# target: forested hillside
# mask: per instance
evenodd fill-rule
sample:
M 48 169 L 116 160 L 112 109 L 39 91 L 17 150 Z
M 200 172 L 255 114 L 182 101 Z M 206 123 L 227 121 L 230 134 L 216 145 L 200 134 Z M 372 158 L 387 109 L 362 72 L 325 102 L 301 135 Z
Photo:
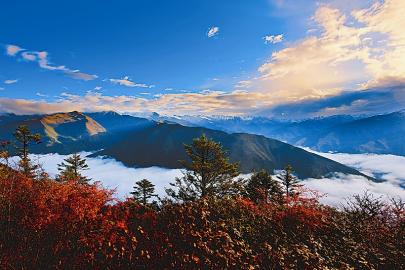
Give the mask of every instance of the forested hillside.
M 124 202 L 113 198 L 113 191 L 105 189 L 97 182 L 83 176 L 82 172 L 88 169 L 85 159 L 78 154 L 74 154 L 58 165 L 59 174 L 53 179 L 28 157 L 30 145 L 37 144 L 41 137 L 24 127 L 19 127 L 15 133 L 15 144 L 20 161 L 15 165 L 9 164 L 8 153 L 9 143 L 2 142 L 0 173 L 0 268 L 5 269 L 404 269 L 404 228 L 405 220 L 404 203 L 399 199 L 393 199 L 388 203 L 367 193 L 353 197 L 344 207 L 338 209 L 320 204 L 317 192 L 303 188 L 292 167 L 287 165 L 277 179 L 264 170 L 254 172 L 249 179 L 239 178 L 239 165 L 230 161 L 225 150 L 221 145 L 203 135 L 183 148 L 189 159 L 181 161 L 185 169 L 183 177 L 174 179 L 164 198 L 158 197 L 154 192 L 154 184 L 146 179 L 134 181 L 134 190 Z

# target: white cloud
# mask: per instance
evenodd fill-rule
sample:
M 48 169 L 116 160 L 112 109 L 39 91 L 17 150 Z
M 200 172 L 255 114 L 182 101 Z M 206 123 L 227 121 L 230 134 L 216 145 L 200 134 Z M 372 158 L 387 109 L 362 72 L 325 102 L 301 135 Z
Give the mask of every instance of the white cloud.
M 309 26 L 312 30 L 308 37 L 290 44 L 285 48 L 274 52 L 269 60 L 260 66 L 258 70 L 260 77 L 251 80 L 250 88 L 256 91 L 267 93 L 274 104 L 286 103 L 311 99 L 317 99 L 339 94 L 344 90 L 350 89 L 359 90 L 370 87 L 381 87 L 398 85 L 405 83 L 405 30 L 405 21 L 402 16 L 405 12 L 405 2 L 401 0 L 388 0 L 379 2 L 366 8 L 358 9 L 349 12 L 344 8 L 337 9 L 330 5 L 321 4 L 312 18 L 314 25 Z M 268 41 L 274 41 L 275 37 L 269 36 Z
M 71 77 L 75 79 L 80 80 L 88 81 L 93 80 L 99 77 L 96 75 L 89 74 L 77 71 L 78 70 L 71 71 L 73 70 L 69 70 L 64 72 Z
M 177 169 L 167 169 L 158 167 L 142 168 L 128 168 L 121 163 L 113 159 L 103 158 L 86 158 L 86 161 L 89 166 L 89 170 L 83 172 L 84 175 L 95 181 L 99 181 L 107 188 L 116 190 L 115 196 L 120 199 L 123 199 L 129 196 L 136 181 L 141 180 L 145 178 L 151 181 L 156 187 L 156 193 L 161 196 L 165 196 L 165 188 L 170 187 L 169 183 L 174 182 L 175 177 L 178 177 L 182 175 L 181 171 Z M 44 155 L 31 155 L 30 158 L 35 162 L 42 164 L 42 167 L 52 176 L 58 175 L 57 165 L 61 163 L 68 155 L 50 154 L 46 154 Z M 84 157 L 90 153 L 81 152 L 81 156 Z M 13 161 L 17 160 L 15 157 Z
M 323 153 L 314 151 L 308 148 L 303 148 L 306 150 L 317 154 L 336 161 L 338 162 L 357 169 L 367 175 L 372 176 L 375 174 L 379 175 L 383 179 L 391 182 L 394 184 L 398 185 L 402 183 L 405 185 L 405 172 L 404 167 L 405 161 L 405 157 L 387 154 L 358 154 L 336 153 Z
M 22 58 L 27 61 L 35 61 L 37 59 L 37 55 L 35 53 L 29 52 L 23 52 L 21 55 Z
M 386 0 L 370 7 L 349 12 L 342 8 L 338 9 L 330 5 L 320 5 L 312 19 L 315 25 L 310 25 L 310 29 L 318 29 L 301 40 L 289 44 L 284 48 L 273 53 L 270 59 L 258 68 L 258 76 L 240 81 L 235 86 L 236 91 L 228 93 L 190 93 L 190 91 L 178 90 L 186 93 L 161 95 L 149 100 L 125 96 L 112 97 L 92 95 L 45 104 L 27 100 L 9 100 L 3 98 L 0 102 L 1 109 L 28 111 L 35 107 L 43 111 L 56 108 L 66 110 L 61 105 L 69 107 L 99 109 L 108 107 L 121 112 L 133 112 L 138 110 L 157 111 L 166 114 L 230 114 L 234 115 L 253 114 L 281 104 L 311 100 L 319 100 L 323 98 L 338 95 L 347 89 L 362 90 L 359 86 L 366 87 L 389 86 L 405 83 L 405 20 L 401 19 L 405 11 L 405 2 L 401 0 Z M 64 70 L 65 66 L 54 66 L 49 64 L 46 52 L 35 52 L 41 67 L 49 69 Z M 109 79 L 112 83 L 132 87 L 149 88 L 147 84 L 133 82 L 126 76 L 121 79 Z M 70 70 L 70 76 L 91 79 L 92 77 L 82 76 L 78 71 Z M 206 35 L 215 35 L 219 32 L 219 27 L 212 27 Z M 25 104 L 28 108 L 15 108 L 16 103 Z M 347 105 L 339 110 L 328 112 L 333 114 L 346 109 Z M 89 103 L 89 107 L 85 107 L 81 98 Z M 357 102 L 353 104 L 361 108 L 362 104 Z
M 16 45 L 7 45 L 6 49 L 6 53 L 10 56 L 18 56 L 19 52 L 23 51 L 20 55 L 22 59 L 26 61 L 37 62 L 39 66 L 44 69 L 55 71 L 59 71 L 63 72 L 67 75 L 75 79 L 88 81 L 98 78 L 98 76 L 81 72 L 78 70 L 73 70 L 68 68 L 63 65 L 57 66 L 51 64 L 48 56 L 48 52 L 44 51 L 24 51 L 25 49 L 23 49 Z
M 334 177 L 326 179 L 309 179 L 305 181 L 305 185 L 310 188 L 317 190 L 328 195 L 322 201 L 329 204 L 336 205 L 344 202 L 345 198 L 349 197 L 356 194 L 361 194 L 367 191 L 377 196 L 382 196 L 384 200 L 393 197 L 399 197 L 405 200 L 405 172 L 403 168 L 405 163 L 405 157 L 392 155 L 366 154 L 329 153 L 323 153 L 314 151 L 308 148 L 303 148 L 306 150 L 355 168 L 367 175 L 379 178 L 386 181 L 378 184 L 360 176 L 339 174 Z
M 41 92 L 37 92 L 36 95 L 40 97 L 48 97 L 48 95 L 40 93 Z
M 265 44 L 270 44 L 268 43 L 274 44 L 282 42 L 284 38 L 283 34 L 278 34 L 280 35 L 268 35 L 262 38 L 265 40 Z
M 5 84 L 13 84 L 18 82 L 18 79 L 7 79 L 9 80 L 5 80 L 4 83 Z
M 129 96 L 107 96 L 100 93 L 88 93 L 84 96 L 72 95 L 61 95 L 61 98 L 54 101 L 42 101 L 23 99 L 0 98 L 0 111 L 19 114 L 28 114 L 66 112 L 75 110 L 88 112 L 93 111 L 107 111 L 111 110 L 124 113 L 149 112 L 157 112 L 166 115 L 199 115 L 203 114 L 212 115 L 235 115 L 254 114 L 255 110 L 259 110 L 268 107 L 272 104 L 264 93 L 251 93 L 244 91 L 234 91 L 230 93 L 226 93 L 219 91 L 210 91 L 201 93 L 186 93 L 160 94 L 151 99 Z
M 148 88 L 152 88 L 155 86 L 153 85 L 148 85 L 141 83 L 136 83 L 130 80 L 128 76 L 126 76 L 121 79 L 110 79 L 108 80 L 114 84 L 117 84 L 129 87 L 133 87 Z
M 404 172 L 400 168 L 400 164 L 404 161 L 405 157 L 385 155 L 371 155 L 373 160 L 370 163 L 370 155 L 361 155 L 341 154 L 337 155 L 325 153 L 318 153 L 333 158 L 338 161 L 341 160 L 345 161 L 347 165 L 356 165 L 358 169 L 362 169 L 371 172 L 378 173 L 385 172 L 385 178 L 388 181 L 381 183 L 375 183 L 361 176 L 351 175 L 337 174 L 333 177 L 320 179 L 307 179 L 303 181 L 304 185 L 309 188 L 320 192 L 327 195 L 320 200 L 326 204 L 336 206 L 345 202 L 346 198 L 356 194 L 361 194 L 367 191 L 377 196 L 382 196 L 384 200 L 393 197 L 399 197 L 405 200 L 405 189 L 399 187 L 400 180 L 405 181 Z M 182 175 L 181 170 L 175 169 L 168 169 L 156 167 L 144 168 L 129 168 L 123 165 L 122 163 L 110 158 L 86 158 L 90 169 L 83 174 L 95 180 L 101 181 L 105 187 L 109 188 L 116 189 L 116 196 L 122 199 L 128 196 L 135 182 L 144 178 L 148 179 L 156 185 L 156 191 L 160 196 L 165 196 L 164 188 L 168 186 L 174 179 Z M 68 156 L 56 154 L 47 154 L 45 155 L 31 155 L 31 159 L 35 162 L 39 162 L 50 175 L 54 176 L 58 173 L 56 165 L 60 163 Z M 83 157 L 90 153 L 81 153 Z M 244 175 L 241 177 L 248 177 L 248 175 Z M 374 165 L 376 169 L 373 172 Z
M 10 56 L 14 56 L 19 53 L 19 52 L 24 50 L 24 49 L 18 46 L 14 45 L 6 45 L 6 54 Z
M 405 199 L 405 190 L 402 188 L 390 182 L 376 183 L 372 182 L 361 176 L 349 175 L 336 175 L 336 177 L 319 179 L 308 179 L 303 182 L 307 187 L 325 194 L 325 197 L 321 198 L 321 202 L 329 205 L 338 206 L 345 203 L 346 199 L 358 194 L 362 194 L 366 191 L 385 200 L 388 200 L 393 197 Z
M 219 27 L 215 26 L 216 27 L 212 27 L 208 30 L 207 34 L 208 38 L 211 38 L 219 34 L 219 29 L 220 31 Z

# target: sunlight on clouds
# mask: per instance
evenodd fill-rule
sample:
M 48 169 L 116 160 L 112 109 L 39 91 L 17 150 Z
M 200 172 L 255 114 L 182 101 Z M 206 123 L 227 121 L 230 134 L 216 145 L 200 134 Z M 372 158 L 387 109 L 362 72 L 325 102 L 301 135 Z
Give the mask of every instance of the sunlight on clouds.
M 6 54 L 10 56 L 14 56 L 19 53 L 19 52 L 24 50 L 24 49 L 18 46 L 14 45 L 6 45 Z
M 14 99 L 0 98 L 0 111 L 9 113 L 24 114 L 49 113 L 76 111 L 90 112 L 95 111 L 109 111 L 111 110 L 124 113 L 141 112 L 157 112 L 168 115 L 175 114 L 195 115 L 202 114 L 216 114 L 239 115 L 248 114 L 272 104 L 263 93 L 250 93 L 243 91 L 235 91 L 231 93 L 226 93 L 215 91 L 196 93 L 166 94 L 155 95 L 155 98 L 151 99 L 129 96 L 108 96 L 97 93 L 90 92 L 83 96 L 74 95 L 66 93 L 62 93 L 61 97 L 54 101 L 44 101 L 21 99 Z
M 249 115 L 268 110 L 282 104 L 317 100 L 342 94 L 344 90 L 357 91 L 367 88 L 386 87 L 405 85 L 405 21 L 402 16 L 405 12 L 405 0 L 386 0 L 364 8 L 364 4 L 353 4 L 357 9 L 350 12 L 341 5 L 320 4 L 311 20 L 315 25 L 310 25 L 311 29 L 316 29 L 305 38 L 272 53 L 271 57 L 258 68 L 258 75 L 252 79 L 242 79 L 235 86 L 233 91 L 226 93 L 218 91 L 207 93 L 156 94 L 153 99 L 146 99 L 129 96 L 105 96 L 95 93 L 89 93 L 84 96 L 67 97 L 47 103 L 41 101 L 0 99 L 0 109 L 7 112 L 24 113 L 47 113 L 61 111 L 80 110 L 87 111 L 114 110 L 120 112 L 158 112 L 162 114 L 194 114 Z M 11 56 L 19 56 L 26 61 L 36 61 L 41 68 L 61 71 L 75 79 L 90 80 L 98 77 L 60 66 L 51 65 L 47 52 L 27 51 L 15 45 L 7 45 L 7 54 Z M 351 104 L 342 104 L 329 108 L 321 108 L 319 114 L 331 114 L 349 111 L 353 108 L 361 108 L 368 101 L 356 101 Z M 109 79 L 110 83 L 131 87 L 150 88 L 154 86 L 132 81 L 126 76 L 120 79 Z M 276 43 L 282 41 L 283 34 L 265 37 L 266 42 Z M 207 37 L 213 37 L 219 33 L 219 27 L 215 26 L 208 30 Z M 396 103 L 403 103 L 403 97 L 399 96 Z
M 385 86 L 389 86 L 405 82 L 405 22 L 404 18 L 405 10 L 405 2 L 401 0 L 387 0 L 383 3 L 377 2 L 368 9 L 355 11 L 351 14 L 360 22 L 366 25 L 364 30 L 368 33 L 381 33 L 386 35 L 387 39 L 372 39 L 373 45 L 369 49 L 369 56 L 364 58 L 367 67 L 374 76 L 373 80 L 365 84 L 365 87 Z
M 288 47 L 273 53 L 269 61 L 261 66 L 259 70 L 261 77 L 251 82 L 255 87 L 256 91 L 267 92 L 276 103 L 319 98 L 340 93 L 344 89 L 357 89 L 361 83 L 362 87 L 394 86 L 405 82 L 405 38 L 403 14 L 405 14 L 405 2 L 400 0 L 387 0 L 383 3 L 379 2 L 366 9 L 354 10 L 349 17 L 340 10 L 327 5 L 320 5 L 313 17 L 314 22 L 319 26 L 320 36 L 310 36 Z

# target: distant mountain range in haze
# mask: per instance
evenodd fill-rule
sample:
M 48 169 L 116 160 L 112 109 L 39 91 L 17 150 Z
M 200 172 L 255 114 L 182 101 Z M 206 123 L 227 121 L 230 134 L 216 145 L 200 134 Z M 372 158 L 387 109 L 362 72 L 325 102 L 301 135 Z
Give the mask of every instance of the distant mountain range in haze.
M 108 156 L 122 162 L 128 166 L 141 167 L 159 166 L 169 168 L 180 168 L 179 160 L 187 159 L 183 147 L 183 143 L 190 144 L 193 139 L 203 134 L 221 143 L 229 152 L 229 156 L 231 161 L 240 163 L 242 173 L 248 173 L 254 170 L 266 169 L 270 171 L 283 169 L 287 164 L 291 164 L 300 178 L 318 178 L 335 173 L 362 175 L 357 170 L 283 142 L 260 135 L 241 133 L 229 133 L 205 127 L 190 127 L 171 122 L 161 121 L 161 119 L 148 119 L 119 114 L 114 112 L 101 112 L 91 113 L 71 112 L 46 115 L 27 115 L 23 116 L 8 114 L 0 116 L 0 139 L 12 140 L 12 134 L 19 125 L 27 125 L 35 133 L 40 133 L 43 138 L 41 144 L 32 146 L 32 152 L 37 153 L 54 153 L 67 154 L 79 151 L 94 151 L 93 156 Z M 236 121 L 235 117 L 232 121 Z
M 244 118 L 240 117 L 225 117 L 221 116 L 217 117 L 196 116 L 166 117 L 155 114 L 149 117 L 156 120 L 180 123 L 187 126 L 198 126 L 225 131 L 230 133 L 239 132 L 263 135 L 267 137 L 273 138 L 298 146 L 306 146 L 317 151 L 326 152 L 330 151 L 352 153 L 368 153 L 405 155 L 405 110 L 401 110 L 393 113 L 364 117 L 355 117 L 346 115 L 342 115 L 296 121 L 285 121 L 277 120 L 261 117 Z

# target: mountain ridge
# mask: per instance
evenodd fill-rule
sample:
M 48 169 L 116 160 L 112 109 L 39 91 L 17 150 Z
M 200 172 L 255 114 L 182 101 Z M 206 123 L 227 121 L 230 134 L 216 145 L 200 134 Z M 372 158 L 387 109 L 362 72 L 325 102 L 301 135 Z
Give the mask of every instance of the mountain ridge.
M 319 178 L 329 174 L 337 172 L 360 175 L 364 175 L 358 171 L 341 164 L 280 141 L 253 134 L 237 133 L 232 134 L 217 130 L 198 127 L 189 127 L 174 123 L 157 122 L 112 112 L 83 113 L 77 112 L 47 115 L 21 116 L 9 115 L 10 119 L 4 116 L 0 117 L 1 139 L 6 133 L 9 139 L 14 130 L 18 125 L 25 124 L 29 126 L 33 133 L 41 133 L 44 143 L 32 146 L 33 153 L 53 153 L 68 154 L 80 151 L 93 151 L 104 149 L 91 156 L 109 156 L 129 166 L 136 167 L 162 166 L 168 168 L 180 168 L 178 160 L 186 158 L 183 147 L 184 143 L 191 143 L 192 139 L 204 134 L 219 142 L 229 151 L 230 159 L 235 162 L 240 162 L 242 173 L 249 173 L 253 170 L 266 169 L 270 171 L 283 169 L 287 164 L 291 164 L 299 176 L 305 178 Z

